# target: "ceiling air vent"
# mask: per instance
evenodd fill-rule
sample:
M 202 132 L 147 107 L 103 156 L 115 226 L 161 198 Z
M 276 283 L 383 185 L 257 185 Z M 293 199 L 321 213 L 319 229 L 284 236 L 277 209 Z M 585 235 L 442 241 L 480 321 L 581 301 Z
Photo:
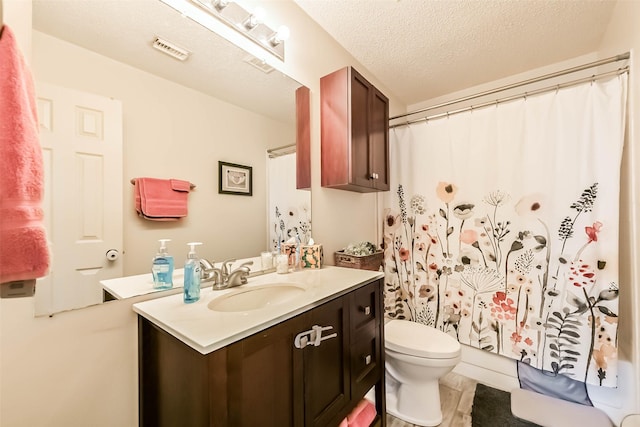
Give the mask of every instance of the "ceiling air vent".
M 243 60 L 246 62 L 262 71 L 267 74 L 273 71 L 274 67 L 271 66 L 265 61 L 256 57 L 249 55 Z
M 185 49 L 178 46 L 168 41 L 157 36 L 155 36 L 153 40 L 152 46 L 162 52 L 175 58 L 179 60 L 184 61 L 189 58 L 190 52 Z

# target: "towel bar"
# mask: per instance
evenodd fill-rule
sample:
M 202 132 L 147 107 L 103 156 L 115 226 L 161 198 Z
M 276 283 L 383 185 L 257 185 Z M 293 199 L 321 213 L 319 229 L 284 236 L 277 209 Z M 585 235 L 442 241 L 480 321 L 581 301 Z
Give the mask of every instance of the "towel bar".
M 130 181 L 131 184 L 134 185 L 135 185 L 136 179 L 134 178 L 133 177 Z M 190 189 L 192 190 L 196 188 L 196 185 L 191 183 L 190 184 Z

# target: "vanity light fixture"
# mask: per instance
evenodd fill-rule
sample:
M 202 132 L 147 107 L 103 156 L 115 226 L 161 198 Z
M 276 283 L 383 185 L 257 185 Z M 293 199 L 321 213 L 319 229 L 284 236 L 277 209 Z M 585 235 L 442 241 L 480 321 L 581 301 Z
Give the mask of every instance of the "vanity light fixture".
M 251 30 L 255 28 L 259 24 L 263 23 L 266 13 L 263 9 L 258 7 L 247 17 L 243 23 L 243 25 L 247 30 Z
M 231 0 L 212 0 L 211 3 L 214 8 L 219 11 L 221 11 L 226 7 L 227 7 L 230 1 Z
M 275 56 L 284 62 L 284 41 L 289 37 L 289 29 L 285 26 L 281 26 L 276 32 L 263 22 L 266 14 L 265 10 L 259 7 L 255 8 L 252 13 L 246 10 L 236 2 L 229 0 L 188 0 L 192 3 L 198 6 L 201 10 L 214 17 Z M 163 2 L 172 3 L 167 0 L 162 0 Z M 195 16 L 190 16 L 191 18 L 197 20 Z

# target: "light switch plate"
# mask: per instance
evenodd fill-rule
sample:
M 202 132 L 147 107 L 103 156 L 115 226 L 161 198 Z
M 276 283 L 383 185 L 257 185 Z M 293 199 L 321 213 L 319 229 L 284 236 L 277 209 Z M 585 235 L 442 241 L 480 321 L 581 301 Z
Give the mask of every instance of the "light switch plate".
M 36 279 L 26 280 L 9 282 L 0 284 L 0 298 L 11 298 L 30 297 L 34 296 L 35 292 Z

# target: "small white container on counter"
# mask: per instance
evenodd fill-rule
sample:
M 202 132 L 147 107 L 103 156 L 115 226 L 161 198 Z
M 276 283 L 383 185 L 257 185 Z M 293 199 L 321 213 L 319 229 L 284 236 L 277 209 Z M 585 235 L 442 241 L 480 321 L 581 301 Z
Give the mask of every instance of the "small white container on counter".
M 261 252 L 261 264 L 262 270 L 268 270 L 272 268 L 273 268 L 273 254 L 270 252 Z
M 289 271 L 289 256 L 285 254 L 279 254 L 276 258 L 276 272 L 280 274 L 288 273 Z

